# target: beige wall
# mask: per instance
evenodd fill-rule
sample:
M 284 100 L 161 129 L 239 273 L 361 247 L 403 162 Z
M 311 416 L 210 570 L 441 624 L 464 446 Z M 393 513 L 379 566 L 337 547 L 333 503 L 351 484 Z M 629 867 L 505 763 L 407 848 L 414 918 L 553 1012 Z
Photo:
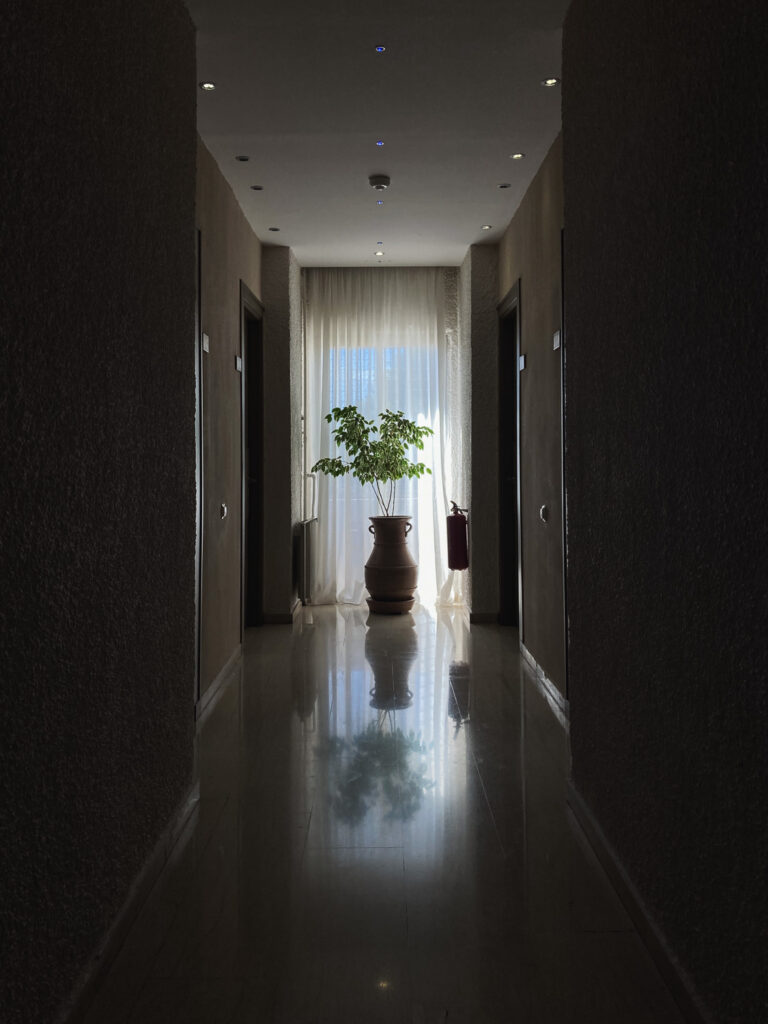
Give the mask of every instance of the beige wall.
M 561 350 L 553 350 L 553 333 L 561 328 L 561 234 L 563 223 L 562 146 L 559 136 L 547 155 L 499 245 L 499 300 L 521 279 L 520 323 L 521 327 L 521 351 L 526 357 L 526 366 L 521 375 L 521 506 L 523 581 L 523 621 L 522 642 L 547 675 L 564 693 L 565 685 L 562 489 L 561 462 Z M 543 523 L 538 513 L 543 504 L 549 509 L 549 522 Z
M 241 352 L 240 321 L 240 283 L 241 279 L 257 297 L 261 298 L 261 243 L 250 228 L 232 192 L 205 146 L 199 141 L 197 173 L 197 224 L 201 240 L 201 327 L 210 338 L 210 351 L 203 354 L 203 472 L 204 484 L 200 690 L 202 696 L 240 644 L 241 512 L 241 378 L 234 361 Z M 229 514 L 222 520 L 220 505 L 226 504 Z

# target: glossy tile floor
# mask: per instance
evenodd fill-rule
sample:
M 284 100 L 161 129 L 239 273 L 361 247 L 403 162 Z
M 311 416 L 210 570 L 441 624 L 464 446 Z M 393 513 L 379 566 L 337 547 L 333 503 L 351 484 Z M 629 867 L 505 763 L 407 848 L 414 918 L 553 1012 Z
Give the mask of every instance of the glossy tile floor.
M 459 609 L 401 617 L 369 616 L 365 607 L 306 608 L 298 625 L 249 630 L 243 664 L 200 725 L 200 805 L 91 1007 L 87 1024 L 377 1024 L 382 1021 L 409 1024 L 671 1024 L 682 1020 L 641 943 L 566 808 L 567 736 L 520 660 L 514 629 L 471 626 Z

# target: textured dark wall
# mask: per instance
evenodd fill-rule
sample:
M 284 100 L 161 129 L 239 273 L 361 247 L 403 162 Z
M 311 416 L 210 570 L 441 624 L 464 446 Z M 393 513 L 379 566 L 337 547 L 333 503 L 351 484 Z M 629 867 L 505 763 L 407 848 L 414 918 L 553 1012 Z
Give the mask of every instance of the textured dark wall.
M 574 780 L 714 1019 L 745 1024 L 768 1019 L 765 959 L 767 900 L 766 579 L 759 562 L 766 546 L 766 330 L 768 299 L 766 276 L 768 68 L 764 53 L 768 16 L 765 0 L 681 0 L 674 4 L 649 4 L 644 0 L 574 0 L 565 25 L 563 83 L 567 362 L 566 393 L 569 645 Z
M 498 399 L 498 318 L 496 310 L 498 261 L 496 246 L 475 244 L 471 246 L 461 268 L 463 312 L 466 318 L 471 360 L 470 458 L 471 492 L 469 524 L 470 543 L 471 613 L 476 616 L 496 616 L 499 610 L 499 564 Z
M 212 684 L 240 644 L 241 507 L 241 377 L 236 368 L 236 356 L 241 354 L 240 280 L 259 298 L 261 293 L 261 244 L 247 222 L 231 189 L 203 142 L 198 142 L 197 221 L 201 240 L 202 330 L 209 335 L 209 352 L 203 354 L 203 464 L 204 482 L 201 653 L 201 695 Z M 229 514 L 222 520 L 219 507 L 226 503 Z
M 264 346 L 263 350 L 265 447 L 264 456 L 264 615 L 276 621 L 288 621 L 298 599 L 293 553 L 295 524 L 302 518 L 301 495 L 303 476 L 303 456 L 301 426 L 303 381 L 300 268 L 290 248 L 285 246 L 265 246 L 263 250 Z
M 558 136 L 544 160 L 499 245 L 499 298 L 503 298 L 519 278 L 521 282 L 520 320 L 521 326 L 521 349 L 526 357 L 526 367 L 520 377 L 521 431 L 521 518 L 523 585 L 523 619 L 522 642 L 557 687 L 565 694 L 565 645 L 563 587 L 563 553 L 561 431 L 561 351 L 553 349 L 553 335 L 561 326 L 561 234 L 563 223 L 562 144 Z M 543 504 L 550 510 L 546 524 L 538 512 Z
M 195 75 L 193 27 L 180 0 L 133 0 L 129 5 L 77 0 L 10 0 L 0 20 L 0 93 L 3 98 L 0 247 L 0 428 L 2 435 L 2 497 L 0 501 L 0 667 L 2 694 L 0 879 L 2 916 L 0 1016 L 4 1022 L 51 1022 L 125 900 L 129 888 L 192 782 L 194 659 L 194 241 Z

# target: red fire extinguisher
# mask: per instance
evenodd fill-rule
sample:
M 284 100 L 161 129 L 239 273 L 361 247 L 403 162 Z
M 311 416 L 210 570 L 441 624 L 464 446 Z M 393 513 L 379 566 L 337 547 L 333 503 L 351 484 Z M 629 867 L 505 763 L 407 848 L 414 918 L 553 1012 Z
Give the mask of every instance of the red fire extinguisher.
M 451 570 L 462 570 L 468 568 L 468 537 L 467 518 L 466 514 L 469 510 L 459 508 L 456 502 L 452 501 L 452 512 L 447 517 L 448 566 Z

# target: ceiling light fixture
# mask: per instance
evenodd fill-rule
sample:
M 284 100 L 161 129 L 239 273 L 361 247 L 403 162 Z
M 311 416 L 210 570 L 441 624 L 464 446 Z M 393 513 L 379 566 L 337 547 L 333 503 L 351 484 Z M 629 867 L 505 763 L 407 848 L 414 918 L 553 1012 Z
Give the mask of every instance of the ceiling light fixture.
M 264 187 L 258 184 L 254 184 L 250 186 L 251 190 L 258 191 L 262 191 Z
M 487 224 L 485 224 L 481 226 L 481 230 L 486 231 L 491 230 L 492 226 L 493 225 Z
M 376 146 L 381 147 L 385 144 L 384 143 L 383 140 L 377 140 L 376 142 Z
M 280 230 L 280 228 L 276 227 L 270 227 L 267 229 L 271 232 L 279 232 Z
M 378 257 L 384 256 L 384 252 L 382 250 L 378 250 L 373 254 Z
M 380 205 L 384 205 L 384 201 L 382 200 L 377 200 L 377 205 L 382 206 Z
M 550 77 L 542 80 L 541 84 L 546 87 L 553 87 L 560 83 L 560 79 L 556 77 Z
M 215 83 L 211 81 L 203 81 L 199 83 L 199 88 L 204 91 L 214 91 L 216 87 Z
M 501 183 L 496 186 L 500 189 L 507 189 L 511 188 L 511 183 Z
M 245 155 L 238 155 L 234 158 L 240 162 L 248 162 L 249 160 L 249 156 Z
M 385 52 L 386 48 L 385 46 L 381 45 L 376 45 L 375 49 L 377 53 L 381 53 Z
M 525 154 L 521 152 L 519 152 L 511 154 L 510 158 L 517 161 L 521 160 L 525 158 Z
M 374 174 L 369 176 L 369 184 L 375 191 L 382 191 L 388 188 L 391 180 L 389 176 L 384 174 Z

